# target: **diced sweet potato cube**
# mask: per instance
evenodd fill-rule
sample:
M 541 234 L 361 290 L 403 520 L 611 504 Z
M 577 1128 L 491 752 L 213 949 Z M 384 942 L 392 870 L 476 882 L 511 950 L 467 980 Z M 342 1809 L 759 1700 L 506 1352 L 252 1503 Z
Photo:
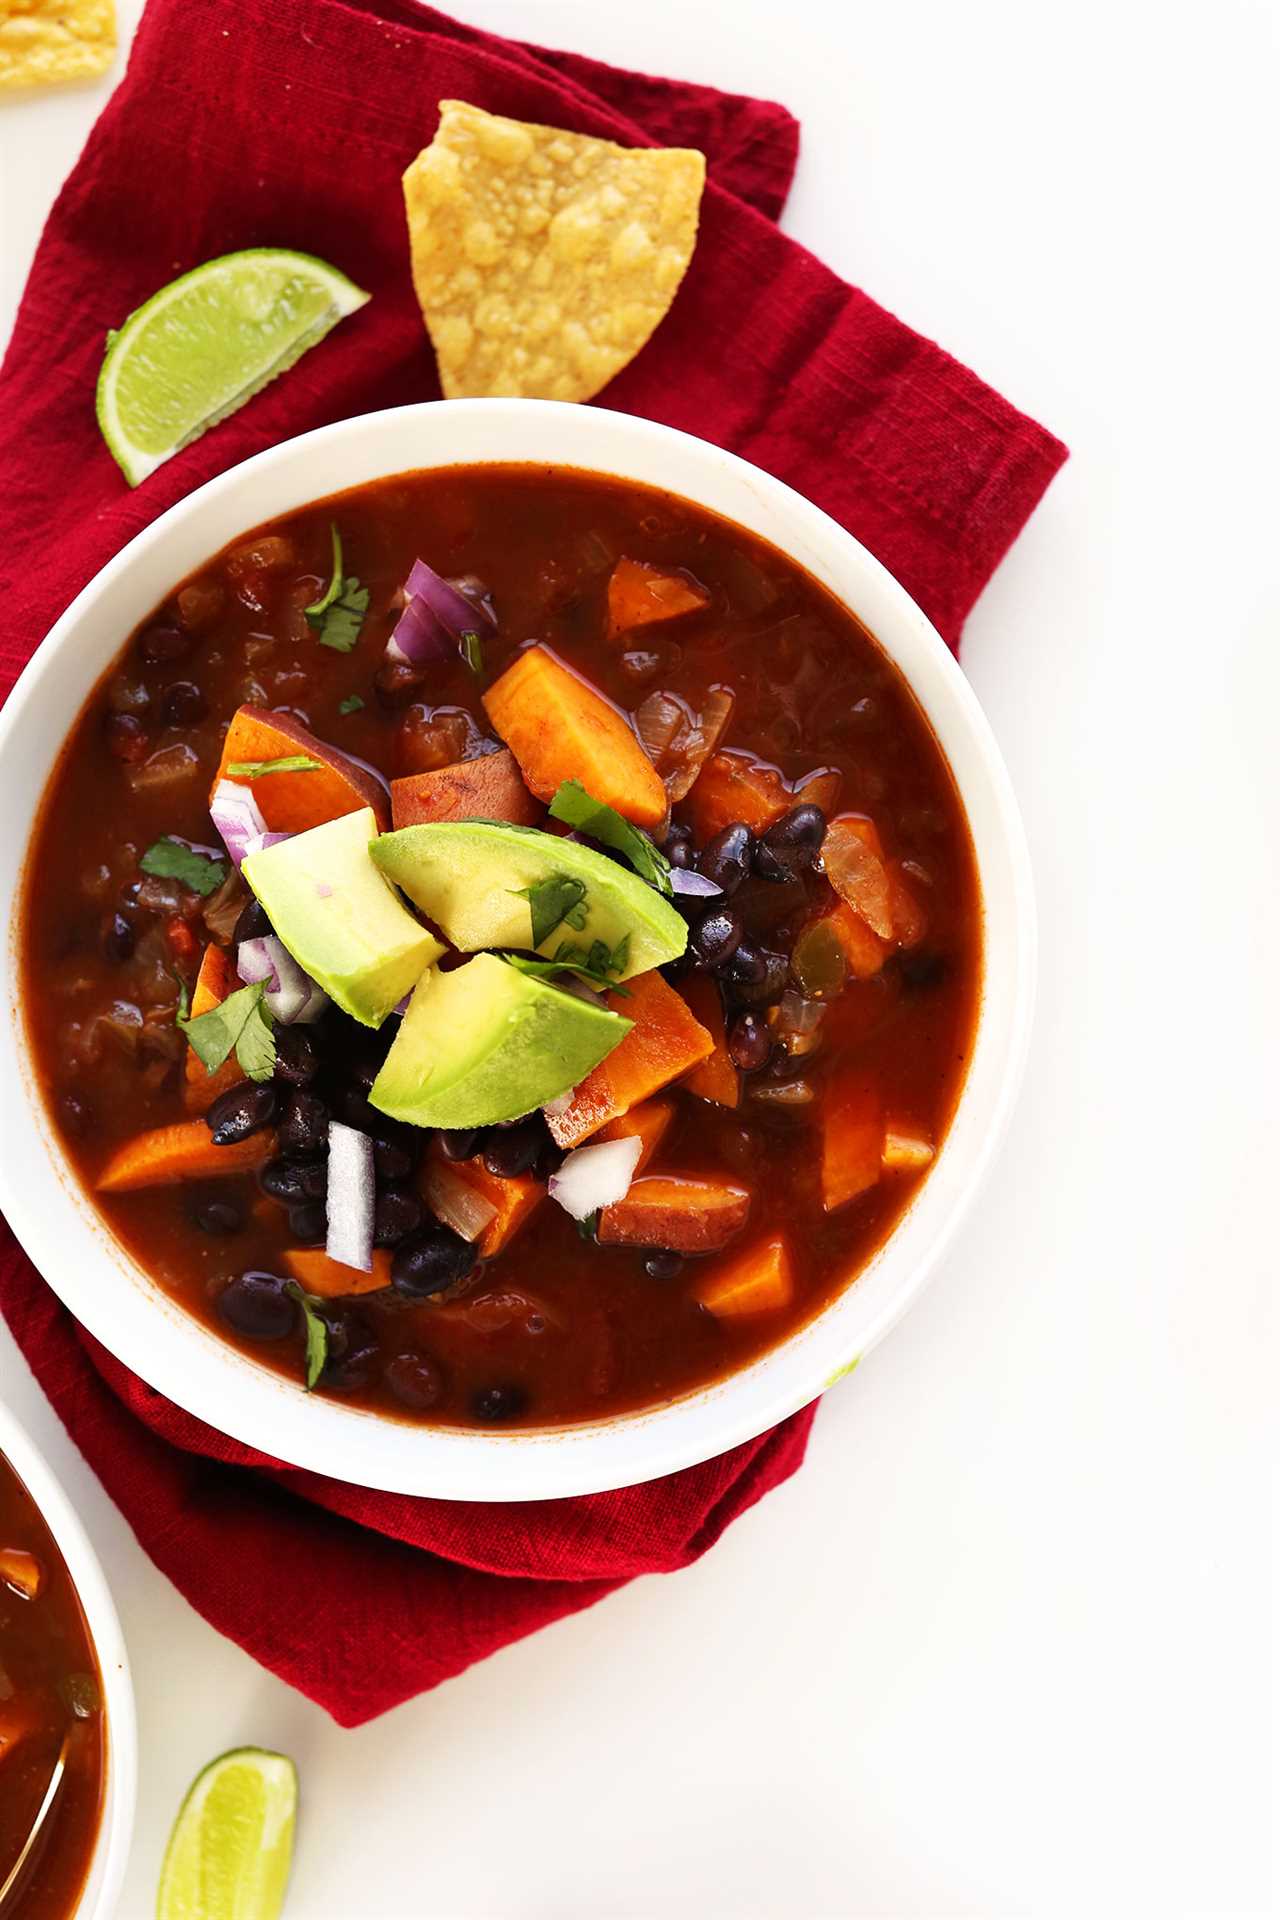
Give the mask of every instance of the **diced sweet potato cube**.
M 659 1097 L 641 1103 L 600 1129 L 594 1138 L 601 1143 L 617 1139 L 638 1137 L 641 1142 L 641 1152 L 633 1174 L 639 1175 L 653 1159 L 675 1116 L 676 1109 L 674 1100 Z
M 193 1018 L 211 1010 L 241 985 L 230 951 L 211 944 L 206 948 L 191 996 L 190 1014 Z M 201 1113 L 224 1091 L 244 1076 L 233 1053 L 214 1073 L 209 1073 L 193 1048 L 188 1047 L 185 1065 L 184 1103 L 189 1113 Z
M 624 715 L 565 665 L 544 645 L 526 648 L 483 695 L 484 704 L 496 730 L 513 752 L 530 790 L 548 803 L 565 780 L 576 779 L 597 799 L 643 827 L 654 827 L 666 817 L 668 802 L 662 782 Z
M 797 804 L 814 804 L 829 812 L 839 791 L 840 775 L 834 770 L 821 769 L 791 786 L 776 769 L 756 760 L 753 756 L 739 749 L 723 749 L 711 754 L 687 797 L 696 837 L 704 844 L 732 822 L 743 821 L 756 833 L 763 832 Z
M 737 1108 L 742 1097 L 738 1072 L 728 1054 L 723 1004 L 718 987 L 709 975 L 699 972 L 688 976 L 681 982 L 679 991 L 696 1019 L 713 1037 L 714 1051 L 683 1078 L 683 1086 L 696 1096 L 728 1108 Z
M 109 1158 L 98 1177 L 97 1186 L 100 1191 L 119 1192 L 184 1181 L 229 1176 L 256 1169 L 275 1155 L 275 1134 L 267 1130 L 226 1146 L 215 1145 L 203 1119 L 171 1124 L 142 1134 L 122 1144 Z
M 782 1235 L 773 1235 L 715 1264 L 696 1285 L 695 1294 L 702 1305 L 719 1318 L 745 1318 L 780 1311 L 790 1303 L 795 1287 L 789 1247 Z
M 367 1271 L 331 1259 L 322 1248 L 287 1249 L 283 1256 L 284 1263 L 292 1276 L 306 1292 L 325 1298 L 346 1297 L 385 1290 L 391 1283 L 391 1252 L 384 1248 L 374 1248 L 371 1271 Z
M 556 1144 L 568 1148 L 578 1145 L 607 1122 L 621 1116 L 709 1056 L 715 1044 L 711 1035 L 693 1016 L 680 996 L 655 970 L 636 975 L 627 982 L 628 995 L 607 995 L 609 1007 L 633 1021 L 632 1029 L 598 1067 L 562 1103 L 556 1102 L 545 1114 Z
M 215 783 L 224 778 L 249 786 L 270 831 L 296 833 L 370 806 L 381 832 L 389 825 L 388 794 L 380 781 L 348 756 L 320 740 L 293 715 L 247 704 L 238 709 L 227 731 Z M 257 778 L 228 771 L 233 764 L 266 762 L 303 755 L 320 763 L 316 769 L 264 774 Z
M 539 823 L 544 810 L 525 785 L 511 750 L 504 750 L 391 781 L 393 827 L 397 829 L 425 822 L 467 820 L 491 820 L 529 826 Z
M 491 1173 L 479 1158 L 451 1163 L 434 1148 L 423 1169 L 423 1192 L 434 1212 L 473 1242 L 480 1258 L 491 1259 L 509 1244 L 546 1196 L 546 1185 L 528 1175 L 500 1176 Z M 467 1219 L 478 1215 L 467 1204 L 469 1195 L 490 1210 L 486 1222 L 477 1234 L 466 1230 Z
M 712 1252 L 724 1247 L 744 1226 L 752 1204 L 749 1190 L 730 1181 L 695 1177 L 646 1175 L 633 1182 L 625 1198 L 601 1210 L 598 1231 L 600 1243 L 658 1246 L 689 1254 Z
M 824 1210 L 832 1212 L 876 1185 L 880 1178 L 884 1130 L 878 1093 L 863 1080 L 837 1082 L 826 1090 L 822 1115 L 822 1157 L 821 1180 Z
M 630 631 L 658 621 L 666 621 L 704 608 L 711 603 L 707 590 L 683 574 L 664 570 L 648 563 L 622 558 L 615 563 L 608 587 L 607 637 L 612 640 Z
M 928 1135 L 913 1123 L 889 1119 L 885 1126 L 882 1150 L 882 1167 L 888 1171 L 920 1171 L 930 1165 L 934 1157 L 935 1149 Z

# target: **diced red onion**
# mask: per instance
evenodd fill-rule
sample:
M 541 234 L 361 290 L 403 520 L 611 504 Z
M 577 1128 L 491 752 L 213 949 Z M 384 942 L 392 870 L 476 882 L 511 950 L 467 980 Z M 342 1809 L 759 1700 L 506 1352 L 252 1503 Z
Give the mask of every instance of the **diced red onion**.
M 274 934 L 242 941 L 237 954 L 237 973 L 246 984 L 265 983 L 264 1003 L 273 1017 L 282 1024 L 308 1023 L 320 1017 L 328 1003 L 328 995 L 298 964 Z
M 586 1220 L 598 1210 L 624 1198 L 630 1186 L 643 1145 L 637 1135 L 579 1148 L 568 1155 L 557 1172 L 549 1177 L 548 1194 L 576 1220 Z
M 249 786 L 223 778 L 218 782 L 210 802 L 210 814 L 234 865 L 239 868 L 252 840 L 267 833 L 266 823 Z
M 326 1202 L 327 1223 L 326 1252 L 331 1260 L 368 1272 L 372 1269 L 375 1197 L 375 1176 L 372 1140 L 366 1135 L 337 1121 L 330 1121 Z
M 669 877 L 673 894 L 708 898 L 721 895 L 723 890 L 719 885 L 695 869 L 672 867 Z
M 429 1206 L 437 1219 L 471 1243 L 479 1239 L 496 1215 L 497 1208 L 475 1189 L 464 1177 L 442 1162 L 428 1159 L 424 1176 L 424 1192 Z
M 245 843 L 244 858 L 281 843 L 293 837 L 292 833 L 282 832 L 264 832 L 253 836 Z
M 272 950 L 284 951 L 280 942 L 273 937 L 261 936 L 242 941 L 238 949 L 236 964 L 239 978 L 246 984 L 266 983 L 268 991 L 279 992 L 281 981 Z
M 387 644 L 386 657 L 393 662 L 416 665 L 445 664 L 457 658 L 457 646 L 449 631 L 424 598 L 412 594 Z
M 477 617 L 492 626 L 496 621 L 491 608 L 482 600 L 478 602 L 469 599 L 420 559 L 414 562 L 405 584 L 411 605 L 416 598 L 421 600 L 456 643 L 466 631 L 477 631 Z

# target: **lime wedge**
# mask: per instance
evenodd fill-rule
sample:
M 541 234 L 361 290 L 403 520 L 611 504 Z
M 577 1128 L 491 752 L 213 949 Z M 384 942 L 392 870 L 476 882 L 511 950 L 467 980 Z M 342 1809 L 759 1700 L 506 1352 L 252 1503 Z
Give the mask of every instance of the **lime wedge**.
M 282 1909 L 291 1861 L 297 1801 L 297 1777 L 293 1762 L 285 1756 L 255 1748 L 241 1748 L 216 1758 L 197 1776 L 179 1812 L 166 1850 L 157 1902 L 157 1920 L 276 1920 Z
M 131 485 L 136 485 L 171 456 L 244 403 L 371 297 L 340 272 L 317 257 L 289 250 L 259 247 L 212 259 L 163 287 L 111 334 L 97 387 L 97 415 L 104 438 Z

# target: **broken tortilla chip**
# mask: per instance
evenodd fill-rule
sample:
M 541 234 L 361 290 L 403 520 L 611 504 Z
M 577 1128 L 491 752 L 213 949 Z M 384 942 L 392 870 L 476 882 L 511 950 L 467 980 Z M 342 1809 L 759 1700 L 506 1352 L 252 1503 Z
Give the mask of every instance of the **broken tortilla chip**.
M 0 89 L 41 86 L 96 77 L 109 67 L 115 55 L 117 38 L 114 0 L 0 0 Z
M 403 174 L 415 288 L 436 355 L 445 396 L 521 396 L 572 401 L 587 401 L 635 357 L 669 310 L 695 248 L 705 160 L 697 150 L 625 148 L 601 139 L 488 114 L 462 101 L 442 101 L 437 135 Z

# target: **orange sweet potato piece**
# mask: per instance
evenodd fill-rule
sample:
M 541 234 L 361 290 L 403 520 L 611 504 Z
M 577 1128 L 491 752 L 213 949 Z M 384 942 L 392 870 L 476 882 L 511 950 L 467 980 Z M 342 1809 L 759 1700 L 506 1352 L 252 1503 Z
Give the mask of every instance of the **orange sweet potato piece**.
M 682 1083 L 687 1090 L 699 1097 L 728 1108 L 737 1108 L 741 1095 L 739 1075 L 728 1054 L 724 1012 L 719 990 L 710 976 L 704 973 L 694 973 L 681 982 L 679 991 L 697 1021 L 712 1035 L 714 1051 L 686 1075 Z
M 782 1235 L 774 1235 L 714 1265 L 699 1282 L 694 1291 L 701 1304 L 719 1318 L 744 1318 L 779 1311 L 790 1303 L 795 1287 L 789 1248 Z
M 833 1084 L 827 1090 L 823 1103 L 821 1182 L 824 1210 L 832 1212 L 876 1185 L 880 1179 L 884 1129 L 878 1093 L 863 1080 L 855 1079 Z
M 731 823 L 744 820 L 753 832 L 762 833 L 795 805 L 813 803 L 829 813 L 839 792 L 840 776 L 835 770 L 819 769 L 794 786 L 786 782 L 776 768 L 756 760 L 751 754 L 737 749 L 723 749 L 710 756 L 687 798 L 696 837 L 704 843 Z
M 508 748 L 502 751 L 391 781 L 392 822 L 395 829 L 426 822 L 482 819 L 529 826 L 539 823 L 544 810 L 524 784 L 517 762 Z
M 935 1149 L 927 1133 L 914 1123 L 900 1120 L 887 1120 L 885 1126 L 882 1150 L 882 1166 L 887 1171 L 921 1171 L 932 1163 L 935 1153 Z
M 577 778 L 594 797 L 643 827 L 655 827 L 667 814 L 667 798 L 662 782 L 624 716 L 542 644 L 524 650 L 482 697 L 494 727 L 516 756 L 528 787 L 543 801 L 550 801 L 563 781 Z
M 249 786 L 270 831 L 300 832 L 368 806 L 373 809 L 380 832 L 389 826 L 387 794 L 381 783 L 348 756 L 319 739 L 293 715 L 246 704 L 238 709 L 228 728 L 214 785 L 224 777 Z M 256 779 L 227 771 L 233 763 L 266 761 L 305 754 L 321 764 L 314 770 L 266 774 Z
M 0 1585 L 7 1586 L 26 1600 L 33 1600 L 38 1597 L 44 1582 L 44 1571 L 37 1556 L 25 1548 L 0 1548 Z
M 676 1108 L 673 1100 L 659 1097 L 643 1102 L 601 1128 L 595 1137 L 598 1142 L 627 1138 L 640 1138 L 642 1151 L 633 1172 L 638 1176 L 651 1161 L 675 1117 Z
M 706 1178 L 646 1175 L 634 1181 L 625 1197 L 601 1210 L 597 1235 L 602 1244 L 655 1245 L 692 1255 L 722 1249 L 744 1225 L 752 1204 L 749 1190 L 731 1181 Z
M 230 951 L 211 944 L 205 950 L 191 997 L 190 1014 L 193 1018 L 211 1010 L 242 984 L 238 978 Z M 215 1098 L 244 1076 L 233 1053 L 212 1075 L 205 1067 L 193 1047 L 188 1047 L 185 1065 L 184 1103 L 189 1113 L 204 1112 Z
M 190 1179 L 205 1179 L 242 1173 L 264 1165 L 275 1153 L 275 1135 L 269 1131 L 253 1134 L 243 1141 L 224 1146 L 215 1145 L 203 1119 L 166 1125 L 134 1137 L 115 1150 L 100 1173 L 96 1184 L 100 1191 L 121 1192 L 152 1186 L 173 1184 Z
M 621 558 L 615 565 L 608 584 L 606 636 L 612 640 L 629 631 L 655 622 L 669 620 L 710 605 L 710 596 L 706 589 L 681 573 L 670 572 L 644 562 Z
M 504 1177 L 492 1174 L 478 1158 L 460 1162 L 449 1162 L 435 1149 L 429 1157 L 423 1171 L 423 1192 L 429 1203 L 437 1212 L 442 1201 L 447 1205 L 446 1192 L 449 1185 L 464 1187 L 493 1209 L 492 1217 L 474 1241 L 477 1254 L 482 1258 L 492 1258 L 506 1247 L 546 1196 L 546 1186 L 529 1175 Z
M 384 1290 L 391 1285 L 391 1255 L 389 1249 L 377 1248 L 373 1251 L 371 1272 L 332 1260 L 322 1248 L 287 1249 L 283 1255 L 284 1263 L 292 1276 L 306 1292 L 324 1298 L 352 1296 Z
M 625 1113 L 712 1054 L 715 1045 L 712 1035 L 695 1019 L 678 993 L 655 970 L 634 976 L 627 984 L 628 995 L 607 995 L 609 1007 L 633 1021 L 632 1029 L 606 1059 L 577 1087 L 562 1108 L 553 1106 L 546 1116 L 553 1136 L 560 1147 L 575 1147 L 609 1121 Z

